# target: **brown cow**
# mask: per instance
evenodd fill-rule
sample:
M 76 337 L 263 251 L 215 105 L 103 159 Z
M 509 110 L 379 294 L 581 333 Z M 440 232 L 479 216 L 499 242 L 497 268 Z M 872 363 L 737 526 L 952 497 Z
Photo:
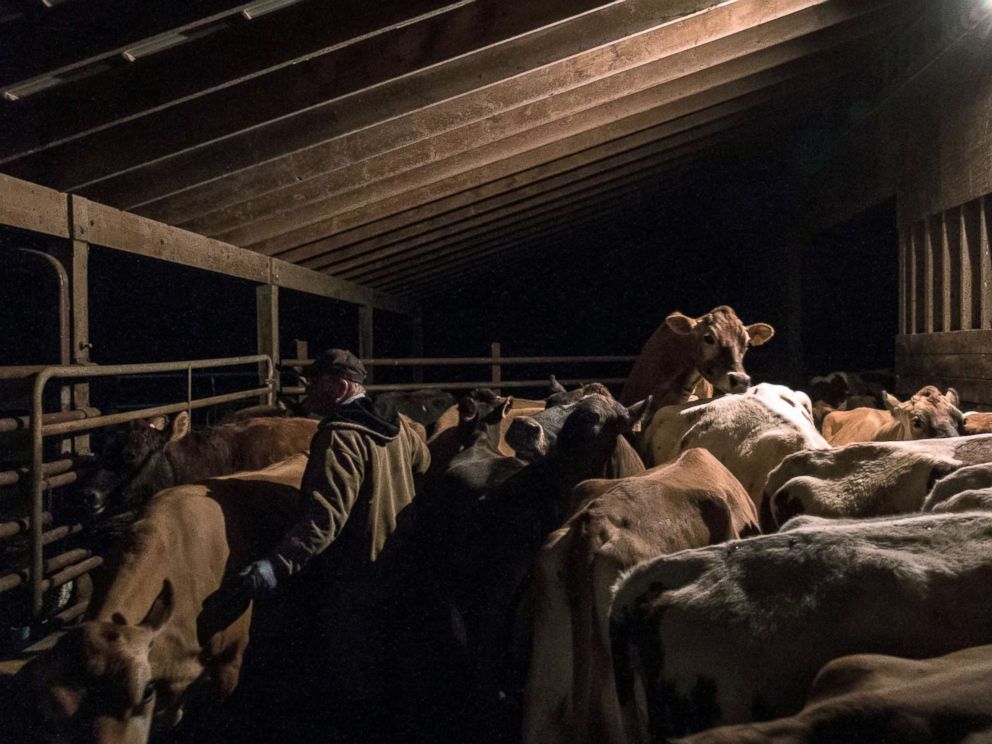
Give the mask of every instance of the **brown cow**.
M 156 725 L 170 725 L 179 721 L 186 691 L 196 680 L 205 679 L 222 698 L 230 694 L 237 685 L 249 630 L 251 606 L 230 608 L 229 617 L 206 617 L 201 611 L 204 600 L 218 590 L 224 577 L 235 573 L 278 541 L 299 516 L 301 507 L 299 489 L 307 457 L 299 455 L 265 469 L 171 488 L 157 494 L 128 530 L 107 589 L 92 603 L 85 622 L 67 632 L 50 652 L 33 661 L 30 674 L 41 683 L 41 705 L 53 724 L 84 742 L 138 744 L 147 741 L 154 717 Z
M 992 739 L 992 646 L 984 644 L 932 659 L 916 660 L 873 654 L 845 656 L 830 662 L 819 673 L 813 683 L 809 699 L 802 711 L 791 717 L 760 723 L 721 727 L 677 741 L 681 744 L 819 744 L 825 742 L 986 742 Z
M 672 313 L 645 343 L 624 387 L 620 400 L 627 405 L 652 395 L 655 408 L 687 401 L 702 377 L 721 392 L 743 392 L 751 382 L 741 362 L 748 347 L 762 345 L 772 338 L 775 329 L 764 323 L 755 323 L 745 327 L 730 306 L 719 306 L 703 316 L 693 319 L 678 312 Z
M 616 698 L 608 631 L 608 614 L 612 587 L 621 572 L 644 560 L 679 551 L 723 542 L 757 530 L 757 512 L 740 483 L 712 454 L 702 449 L 688 449 L 675 462 L 620 480 L 589 480 L 575 488 L 586 505 L 564 527 L 554 532 L 541 550 L 535 565 L 535 594 L 534 646 L 524 703 L 524 741 L 530 744 L 581 742 L 624 743 L 622 714 Z
M 233 473 L 260 469 L 308 449 L 318 423 L 315 419 L 296 417 L 257 417 L 191 432 L 189 414 L 182 412 L 173 417 L 160 416 L 132 421 L 120 429 L 101 454 L 101 468 L 82 488 L 83 499 L 93 514 L 97 514 L 107 508 L 116 495 L 124 506 L 139 506 L 152 495 L 168 487 Z
M 969 411 L 963 413 L 963 421 L 961 431 L 962 435 L 968 435 L 992 433 L 992 413 L 987 412 Z
M 963 419 L 958 407 L 961 402 L 955 389 L 950 387 L 944 395 L 935 386 L 925 386 L 906 403 L 901 403 L 893 396 L 883 392 L 883 397 L 887 410 L 883 411 L 871 408 L 856 408 L 852 410 L 829 413 L 823 420 L 823 435 L 833 447 L 851 443 L 871 441 L 898 441 L 958 436 Z

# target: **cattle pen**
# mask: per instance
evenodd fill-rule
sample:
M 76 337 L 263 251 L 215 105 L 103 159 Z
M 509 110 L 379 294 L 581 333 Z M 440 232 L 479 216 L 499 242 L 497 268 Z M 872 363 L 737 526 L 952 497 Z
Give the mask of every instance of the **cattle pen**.
M 279 0 L 128 3 L 123 0 L 0 0 L 0 675 L 17 669 L 86 618 L 94 585 L 136 507 L 92 515 L 81 508 L 81 487 L 103 460 L 119 427 L 184 413 L 194 430 L 232 417 L 243 406 L 298 406 L 306 392 L 302 372 L 325 347 L 349 348 L 364 362 L 371 396 L 418 391 L 471 397 L 481 387 L 503 396 L 544 398 L 550 374 L 567 387 L 598 381 L 619 395 L 649 337 L 681 309 L 692 317 L 731 304 L 752 334 L 773 326 L 748 354 L 746 379 L 810 390 L 810 378 L 843 369 L 861 372 L 871 395 L 907 397 L 928 385 L 951 389 L 962 411 L 992 409 L 992 0 L 405 0 Z

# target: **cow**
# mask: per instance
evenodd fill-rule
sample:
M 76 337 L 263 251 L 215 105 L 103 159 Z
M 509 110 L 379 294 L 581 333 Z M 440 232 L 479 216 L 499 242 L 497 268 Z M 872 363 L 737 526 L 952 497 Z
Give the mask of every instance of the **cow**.
M 451 602 L 457 611 L 450 612 L 449 632 L 463 649 L 459 652 L 467 667 L 444 675 L 444 683 L 450 694 L 441 702 L 446 711 L 434 711 L 422 725 L 410 724 L 405 740 L 445 741 L 470 740 L 480 742 L 496 740 L 519 727 L 517 707 L 523 683 L 518 677 L 525 662 L 517 656 L 525 632 L 515 625 L 534 558 L 549 534 L 563 524 L 571 490 L 583 479 L 605 476 L 619 439 L 638 422 L 649 404 L 649 400 L 628 408 L 611 399 L 592 394 L 578 401 L 564 422 L 554 448 L 547 455 L 516 473 L 473 504 L 475 508 L 464 516 L 456 534 L 449 533 L 444 539 L 460 547 L 447 566 L 434 570 L 449 577 Z M 403 685 L 403 689 L 424 685 L 420 677 Z M 433 727 L 433 735 L 423 729 Z
M 427 389 L 425 390 L 404 391 L 380 393 L 374 396 L 374 407 L 378 414 L 386 420 L 391 420 L 395 414 L 402 414 L 427 429 L 433 426 L 442 414 L 453 406 L 456 402 L 454 397 L 448 392 Z
M 887 411 L 864 407 L 830 413 L 823 419 L 823 435 L 831 445 L 838 446 L 855 442 L 876 441 L 896 441 L 935 438 L 957 437 L 963 421 L 958 393 L 950 387 L 944 395 L 935 386 L 926 386 L 902 404 L 896 397 L 882 391 Z
M 992 740 L 992 646 L 986 645 L 966 649 L 932 659 L 916 660 L 878 654 L 861 654 L 842 657 L 827 664 L 815 678 L 807 703 L 797 715 L 767 722 L 721 727 L 679 740 L 677 744 L 816 744 L 830 742 L 975 742 Z
M 209 427 L 200 431 L 190 431 L 190 420 L 187 412 L 181 412 L 171 419 L 165 416 L 133 420 L 118 430 L 101 453 L 100 469 L 82 485 L 82 498 L 90 513 L 96 516 L 112 505 L 131 507 L 139 506 L 152 495 L 168 487 L 241 471 L 256 470 L 308 450 L 319 421 L 310 418 L 282 417 L 249 418 L 239 422 Z
M 574 402 L 589 394 L 598 394 L 612 399 L 612 394 L 606 386 L 598 382 L 593 382 L 578 386 L 569 391 L 556 379 L 555 375 L 550 375 L 549 382 L 549 395 L 545 400 L 545 407 L 549 408 Z
M 969 411 L 962 414 L 963 418 L 961 429 L 961 435 L 968 435 L 992 433 L 992 413 L 973 411 Z
M 951 499 L 965 492 L 980 491 L 992 488 L 992 463 L 980 463 L 959 468 L 936 482 L 926 497 L 921 507 L 921 511 L 940 511 L 942 506 Z
M 541 550 L 534 567 L 534 642 L 524 701 L 523 739 L 527 744 L 582 743 L 624 744 L 623 728 L 614 685 L 608 633 L 608 612 L 612 586 L 621 572 L 644 560 L 681 550 L 724 542 L 757 531 L 757 512 L 738 480 L 705 449 L 688 449 L 676 461 L 621 480 L 588 480 L 577 486 L 586 505 L 563 527 L 552 534 Z
M 686 402 L 701 377 L 722 393 L 744 392 L 752 380 L 743 369 L 743 357 L 749 347 L 763 345 L 775 335 L 773 327 L 765 323 L 755 323 L 745 327 L 732 309 L 723 305 L 698 318 L 691 318 L 679 312 L 670 314 L 644 345 L 624 386 L 620 399 L 625 405 L 652 395 L 654 408 Z
M 146 742 L 153 727 L 167 727 L 177 723 L 193 683 L 207 684 L 220 699 L 229 696 L 237 686 L 252 613 L 250 604 L 227 607 L 211 614 L 203 609 L 204 600 L 216 592 L 224 580 L 275 545 L 303 512 L 299 488 L 307 458 L 302 453 L 267 468 L 169 488 L 156 494 L 146 505 L 139 519 L 129 526 L 107 584 L 90 605 L 84 623 L 67 631 L 50 652 L 34 659 L 23 672 L 40 685 L 40 705 L 51 725 L 81 742 L 116 742 L 136 744 Z
M 768 474 L 789 455 L 804 450 L 824 450 L 830 447 L 814 427 L 809 396 L 782 386 L 763 383 L 749 389 L 746 393 L 729 395 L 709 401 L 664 407 L 655 413 L 642 438 L 642 454 L 647 465 L 657 465 L 672 461 L 684 450 L 694 447 L 702 447 L 714 454 L 741 482 L 758 509 Z
M 769 474 L 764 498 L 759 513 L 763 531 L 773 531 L 791 517 L 802 514 L 830 517 L 866 517 L 902 514 L 921 510 L 928 493 L 938 480 L 963 466 L 992 461 L 992 434 L 943 439 L 852 444 L 832 450 L 799 452 L 788 457 Z
M 922 514 L 884 519 L 831 521 L 812 517 L 799 518 L 780 533 L 661 557 L 638 565 L 620 582 L 611 610 L 611 637 L 617 688 L 630 742 L 661 741 L 718 726 L 792 715 L 801 709 L 806 691 L 824 664 L 843 655 L 872 652 L 920 659 L 992 642 L 992 627 L 984 591 L 992 580 L 992 514 L 972 512 L 963 514 Z

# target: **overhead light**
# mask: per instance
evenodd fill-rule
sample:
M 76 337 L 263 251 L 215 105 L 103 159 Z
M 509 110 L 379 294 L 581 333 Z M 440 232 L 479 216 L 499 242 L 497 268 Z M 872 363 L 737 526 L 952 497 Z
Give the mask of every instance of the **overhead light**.
M 39 76 L 14 85 L 3 90 L 3 98 L 9 101 L 16 101 L 20 99 L 50 88 L 57 86 L 62 82 L 58 77 L 52 76 Z
M 188 37 L 184 34 L 170 33 L 166 33 L 144 40 L 125 49 L 121 52 L 121 56 L 129 62 L 133 62 L 142 57 L 146 57 L 172 47 L 180 45 L 188 41 Z
M 241 14 L 245 19 L 250 20 L 269 13 L 296 4 L 302 0 L 261 0 L 260 2 L 254 3 L 242 9 Z

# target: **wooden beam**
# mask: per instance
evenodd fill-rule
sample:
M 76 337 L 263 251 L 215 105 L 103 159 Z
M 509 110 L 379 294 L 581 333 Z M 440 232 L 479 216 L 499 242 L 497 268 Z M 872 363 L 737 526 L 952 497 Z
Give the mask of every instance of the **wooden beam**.
M 627 134 L 624 119 L 609 121 L 607 126 L 590 125 L 588 117 L 603 115 L 598 107 L 590 114 L 580 114 L 550 123 L 508 139 L 480 147 L 438 163 L 425 166 L 378 181 L 363 189 L 336 196 L 328 203 L 310 205 L 252 225 L 252 232 L 243 236 L 257 251 L 271 254 L 382 218 L 394 212 L 414 208 L 424 203 L 480 186 L 488 182 L 537 167 Z M 809 49 L 774 50 L 748 58 L 755 67 L 786 61 L 782 55 L 789 54 L 799 56 Z M 700 73 L 714 86 L 745 73 L 757 71 L 716 67 Z M 660 105 L 666 100 L 656 87 L 648 92 L 651 101 L 638 99 L 639 105 L 648 108 Z M 677 98 L 686 91 L 675 88 L 667 89 L 668 99 Z M 614 104 L 629 115 L 634 111 L 622 107 L 631 99 L 621 99 Z M 275 237 L 260 240 L 262 228 L 267 233 L 285 231 Z
M 378 38 L 358 59 L 330 59 L 339 68 L 296 79 L 291 89 L 303 89 L 312 95 L 304 105 L 283 103 L 280 117 L 254 123 L 213 139 L 202 140 L 162 156 L 159 162 L 140 164 L 121 174 L 105 167 L 103 176 L 115 179 L 91 195 L 132 208 L 150 207 L 150 201 L 251 168 L 258 163 L 284 157 L 291 178 L 293 169 L 305 167 L 308 148 L 352 131 L 483 88 L 560 59 L 564 59 L 714 3 L 718 0 L 595 0 L 545 0 L 527 3 L 508 11 L 505 2 L 475 0 L 485 10 L 473 16 L 471 8 L 431 24 L 411 28 L 399 39 Z M 146 209 L 146 214 L 170 223 L 182 221 L 176 215 Z M 215 191 L 195 200 L 207 205 L 222 203 L 223 197 Z M 334 84 L 341 77 L 365 81 L 364 86 Z M 290 92 L 276 90 L 274 94 L 283 102 Z M 381 49 L 392 49 L 393 54 L 383 55 Z
M 0 173 L 0 224 L 63 238 L 69 237 L 68 205 L 65 194 L 42 186 L 6 175 Z
M 273 363 L 277 379 L 280 360 L 279 309 L 279 286 L 267 284 L 256 287 L 257 354 L 268 354 Z M 266 364 L 259 364 L 259 379 L 260 387 L 268 384 Z M 275 398 L 272 391 L 259 400 L 261 404 L 272 404 Z
M 544 209 L 546 204 L 581 195 L 642 174 L 681 157 L 688 156 L 733 136 L 740 125 L 760 116 L 780 112 L 786 94 L 801 89 L 808 93 L 813 80 L 805 76 L 788 87 L 778 86 L 774 89 L 682 118 L 657 132 L 659 138 L 653 143 L 605 160 L 506 194 L 496 202 L 507 205 L 489 211 L 477 206 L 467 219 L 457 220 L 452 216 L 448 224 L 399 242 L 373 241 L 371 250 L 367 243 L 350 246 L 325 256 L 303 261 L 303 265 L 313 268 L 323 268 L 347 277 L 357 268 L 381 263 L 398 254 L 411 255 L 408 251 L 419 246 L 439 246 L 452 238 L 476 233 L 479 228 L 493 227 L 503 220 L 525 218 L 536 209 Z M 790 100 L 788 108 L 793 111 L 800 103 Z M 774 102 L 762 108 L 761 103 Z
M 807 40 L 801 37 L 850 20 L 861 13 L 831 5 L 815 7 L 784 18 L 776 17 L 774 3 L 759 5 L 770 21 L 724 37 L 743 18 L 731 15 L 715 34 L 690 47 L 687 30 L 696 38 L 704 31 L 688 23 L 702 15 L 664 29 L 681 30 L 666 41 L 676 52 L 596 81 L 540 99 L 422 141 L 409 148 L 401 148 L 249 202 L 224 214 L 208 216 L 189 224 L 196 229 L 237 244 L 250 245 L 267 254 L 327 235 L 328 219 L 352 209 L 424 187 L 435 187 L 445 179 L 496 167 L 519 154 L 551 153 L 544 161 L 561 157 L 561 144 L 582 133 L 599 133 L 595 145 L 630 132 L 617 131 L 617 123 L 698 92 L 795 60 L 838 43 L 835 34 L 823 34 Z M 863 37 L 872 26 L 850 23 L 846 33 Z M 737 9 L 746 18 L 749 0 L 742 0 L 721 9 Z M 656 56 L 664 40 L 657 39 L 658 46 L 646 46 Z M 697 74 L 691 84 L 685 84 L 684 77 Z M 871 5 L 858 5 L 862 13 Z

